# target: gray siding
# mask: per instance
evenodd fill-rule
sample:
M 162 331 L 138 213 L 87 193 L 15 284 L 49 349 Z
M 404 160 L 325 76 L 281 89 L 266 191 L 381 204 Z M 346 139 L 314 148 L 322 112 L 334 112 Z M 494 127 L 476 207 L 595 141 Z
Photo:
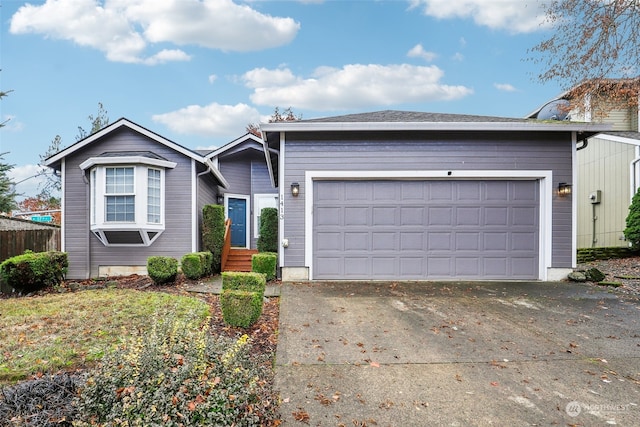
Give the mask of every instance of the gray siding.
M 250 149 L 223 156 L 219 160 L 219 168 L 221 172 L 230 185 L 229 189 L 225 190 L 225 193 L 245 195 L 250 196 L 250 245 L 251 248 L 255 248 L 258 240 L 254 238 L 254 200 L 253 196 L 256 194 L 277 193 L 277 190 L 272 187 L 265 159 L 264 154 L 256 150 Z
M 192 170 L 191 159 L 165 146 L 124 128 L 110 134 L 103 140 L 95 142 L 66 158 L 65 193 L 65 216 L 64 221 L 66 250 L 69 254 L 69 278 L 83 278 L 97 276 L 99 266 L 119 265 L 124 266 L 145 266 L 147 257 L 154 255 L 172 256 L 178 258 L 191 251 L 192 220 L 191 207 Z M 106 247 L 90 232 L 89 217 L 89 202 L 90 198 L 89 173 L 85 184 L 79 164 L 88 158 L 105 152 L 132 151 L 151 151 L 177 164 L 176 168 L 165 170 L 165 231 L 150 247 Z
M 285 200 L 284 237 L 290 240 L 285 253 L 285 266 L 304 266 L 305 228 L 304 210 L 305 190 L 304 186 L 305 170 L 355 171 L 414 170 L 419 171 L 444 170 L 553 170 L 553 188 L 557 188 L 559 182 L 572 182 L 571 133 L 534 133 L 480 132 L 466 133 L 460 132 L 350 133 L 327 133 L 288 133 L 284 157 L 286 174 L 281 185 L 288 186 L 293 182 L 301 183 L 300 197 L 294 199 L 288 191 L 284 192 Z M 571 197 L 561 198 L 553 194 L 552 253 L 552 267 L 567 268 L 572 267 Z
M 217 192 L 217 182 L 211 173 L 206 173 L 208 174 L 202 175 L 198 181 L 197 200 L 198 220 L 198 236 L 197 240 L 198 244 L 198 250 L 202 250 L 202 210 L 205 205 L 216 204 Z M 197 172 L 198 174 L 206 170 L 205 165 L 199 165 Z

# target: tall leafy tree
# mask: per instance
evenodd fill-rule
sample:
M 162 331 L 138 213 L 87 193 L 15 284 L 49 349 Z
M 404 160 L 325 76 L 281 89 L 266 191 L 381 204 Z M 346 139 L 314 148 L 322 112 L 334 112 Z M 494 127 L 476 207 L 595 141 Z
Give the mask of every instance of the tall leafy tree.
M 552 0 L 545 3 L 546 23 L 554 29 L 550 37 L 544 40 L 530 50 L 531 59 L 543 66 L 543 70 L 538 76 L 538 80 L 543 83 L 554 81 L 559 83 L 567 90 L 571 91 L 570 97 L 577 102 L 573 107 L 579 109 L 586 98 L 596 94 L 611 102 L 632 107 L 638 105 L 639 68 L 640 60 L 640 0 Z

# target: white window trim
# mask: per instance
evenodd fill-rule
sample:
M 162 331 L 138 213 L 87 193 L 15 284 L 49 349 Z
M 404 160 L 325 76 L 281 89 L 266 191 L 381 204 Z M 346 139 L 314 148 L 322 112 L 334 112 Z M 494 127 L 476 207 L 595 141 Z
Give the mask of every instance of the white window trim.
M 165 169 L 156 165 L 146 162 L 139 164 L 115 164 L 111 162 L 104 164 L 95 164 L 90 173 L 91 180 L 90 193 L 91 232 L 106 246 L 120 246 L 124 247 L 139 246 L 149 246 L 158 238 L 165 228 Z M 123 221 L 106 221 L 106 169 L 114 167 L 134 168 L 135 222 Z M 148 223 L 148 169 L 160 170 L 160 223 Z M 109 243 L 105 231 L 139 232 L 141 243 Z
M 225 219 L 229 218 L 228 205 L 228 200 L 231 198 L 240 199 L 244 199 L 246 202 L 245 228 L 246 229 L 245 233 L 246 235 L 245 239 L 246 241 L 245 248 L 248 249 L 251 247 L 251 239 L 250 228 L 251 222 L 250 218 L 251 206 L 251 199 L 249 195 L 236 194 L 228 193 L 224 193 L 224 205 Z
M 254 195 L 254 211 L 253 215 L 254 219 L 253 221 L 254 233 L 254 238 L 259 238 L 260 233 L 258 220 L 261 212 L 261 205 L 260 200 L 267 200 L 271 199 L 274 200 L 273 206 L 264 206 L 267 207 L 272 207 L 278 210 L 278 203 L 279 195 L 276 193 L 259 193 Z

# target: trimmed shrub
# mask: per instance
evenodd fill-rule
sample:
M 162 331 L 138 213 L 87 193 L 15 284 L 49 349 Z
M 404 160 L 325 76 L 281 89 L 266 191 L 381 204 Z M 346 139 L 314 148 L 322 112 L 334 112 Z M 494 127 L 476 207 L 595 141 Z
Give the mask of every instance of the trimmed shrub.
M 78 395 L 77 406 L 83 420 L 74 421 L 73 426 L 84 427 L 100 425 L 105 426 L 252 426 L 266 425 L 277 416 L 277 396 L 270 385 L 272 375 L 267 364 L 251 356 L 251 344 L 247 335 L 232 339 L 211 333 L 209 322 L 195 316 L 177 318 L 173 315 L 160 314 L 150 321 L 151 330 L 142 331 L 112 353 L 107 354 L 100 365 L 93 371 Z
M 220 303 L 221 309 L 225 323 L 234 326 L 246 328 L 250 326 L 257 321 L 262 312 L 263 300 L 263 294 L 256 292 L 226 289 L 221 292 L 220 299 Z
M 211 267 L 211 273 L 216 273 L 220 272 L 221 264 L 221 258 L 224 241 L 225 222 L 224 215 L 224 207 L 220 205 L 204 205 L 203 210 L 202 241 L 204 250 L 211 252 L 212 256 Z
M 159 285 L 174 282 L 177 276 L 178 270 L 178 260 L 172 257 L 164 256 L 152 256 L 147 259 L 147 271 L 149 276 L 155 284 Z
M 49 286 L 56 286 L 61 283 L 68 268 L 68 259 L 66 253 L 53 251 L 35 253 L 27 250 L 23 255 L 19 255 L 8 259 L 0 264 L 0 282 L 20 293 L 27 293 L 36 291 Z
M 204 270 L 203 272 L 203 276 L 208 276 L 212 274 L 212 270 L 210 269 L 212 268 L 213 254 L 209 251 L 204 251 L 202 252 L 197 252 L 197 253 L 202 259 L 203 266 Z
M 204 269 L 203 258 L 197 253 L 190 253 L 184 255 L 181 259 L 181 266 L 182 272 L 187 278 L 192 279 L 198 279 L 204 275 Z
M 259 293 L 261 298 L 264 296 L 266 285 L 266 279 L 264 274 L 253 272 L 222 272 L 222 290 L 238 290 Z
M 211 252 L 205 251 L 207 252 L 197 252 L 186 254 L 181 258 L 181 268 L 184 275 L 190 279 L 197 279 L 211 274 L 211 268 L 212 256 Z
M 264 252 L 252 255 L 252 272 L 260 273 L 264 274 L 267 281 L 275 279 L 276 275 L 277 254 L 272 252 Z
M 275 208 L 262 208 L 260 216 L 260 228 L 259 230 L 260 234 L 257 243 L 257 248 L 259 252 L 278 252 L 278 210 Z

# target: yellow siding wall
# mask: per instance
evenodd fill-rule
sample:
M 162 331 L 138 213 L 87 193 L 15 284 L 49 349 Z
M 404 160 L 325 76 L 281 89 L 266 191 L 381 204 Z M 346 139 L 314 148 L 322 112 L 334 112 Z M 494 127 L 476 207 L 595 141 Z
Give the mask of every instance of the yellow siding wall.
M 623 232 L 630 202 L 630 163 L 635 157 L 635 149 L 634 145 L 606 141 L 596 138 L 591 138 L 587 147 L 577 152 L 578 172 L 578 183 L 574 187 L 574 195 L 577 199 L 578 226 L 577 231 L 577 248 L 623 246 L 627 246 L 627 242 L 621 239 Z M 595 243 L 593 243 L 593 206 L 590 202 L 589 194 L 601 189 L 602 198 L 600 204 L 595 205 Z

